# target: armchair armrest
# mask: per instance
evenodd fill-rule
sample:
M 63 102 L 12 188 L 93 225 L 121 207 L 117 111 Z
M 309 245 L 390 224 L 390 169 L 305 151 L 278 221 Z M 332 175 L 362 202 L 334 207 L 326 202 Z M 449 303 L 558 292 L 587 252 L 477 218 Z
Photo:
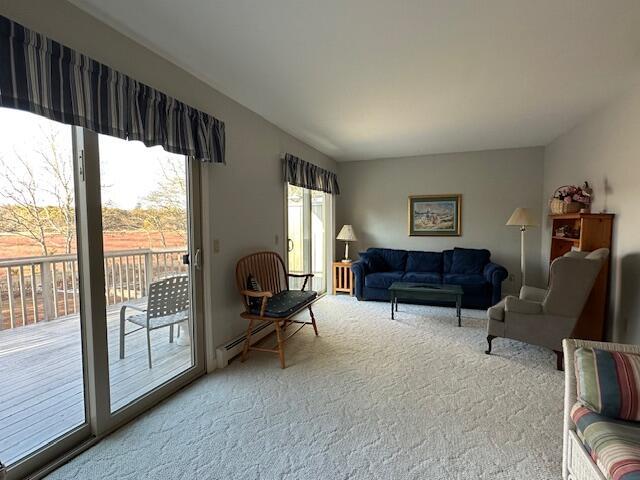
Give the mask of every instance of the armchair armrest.
M 525 300 L 542 303 L 548 292 L 546 289 L 528 286 L 525 285 L 521 287 L 520 294 L 520 299 Z
M 507 296 L 505 300 L 505 311 L 510 312 L 525 314 L 541 314 L 543 311 L 542 305 L 539 303 L 526 300 L 523 300 L 513 296 Z
M 305 278 L 305 279 L 302 286 L 301 291 L 304 291 L 306 287 L 307 283 L 309 279 L 314 277 L 314 274 L 309 273 L 305 274 L 298 274 L 288 273 L 286 274 L 290 277 L 299 278 Z

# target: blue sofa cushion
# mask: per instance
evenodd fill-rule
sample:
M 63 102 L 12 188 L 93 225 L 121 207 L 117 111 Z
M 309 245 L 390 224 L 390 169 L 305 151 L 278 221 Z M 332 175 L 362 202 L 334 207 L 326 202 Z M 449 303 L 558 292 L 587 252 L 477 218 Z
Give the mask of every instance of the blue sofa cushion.
M 481 274 L 445 274 L 443 277 L 443 284 L 464 285 L 482 285 L 487 283 L 486 278 Z
M 442 252 L 443 256 L 443 273 L 451 273 L 451 267 L 453 255 L 453 249 L 449 249 L 451 250 L 445 250 Z
M 317 292 L 313 291 L 308 291 L 288 290 L 279 293 L 268 299 L 264 314 L 265 316 L 282 318 L 287 317 L 298 310 L 302 306 L 310 302 L 317 297 Z M 256 307 L 252 306 L 251 313 L 255 315 L 260 315 L 260 306 Z
M 485 249 L 470 249 L 454 247 L 450 273 L 457 274 L 482 274 L 485 266 L 489 262 L 490 256 L 490 252 Z
M 443 256 L 441 252 L 432 252 L 410 251 L 407 253 L 406 272 L 430 272 L 441 273 L 443 264 Z
M 369 248 L 366 253 L 374 253 L 381 256 L 386 266 L 385 270 L 377 270 L 380 271 L 404 271 L 406 266 L 407 254 L 406 250 L 400 250 L 381 248 Z
M 365 278 L 365 286 L 371 288 L 376 288 L 387 289 L 395 282 L 401 281 L 405 271 L 396 271 L 394 272 L 379 272 L 367 274 Z
M 402 278 L 403 283 L 404 282 L 427 283 L 432 284 L 438 284 L 442 283 L 442 276 L 440 273 L 432 272 L 407 272 Z
M 360 257 L 366 265 L 367 271 L 372 273 L 377 272 L 384 272 L 389 271 L 389 267 L 387 263 L 383 257 L 377 252 L 373 251 L 369 251 L 360 253 Z

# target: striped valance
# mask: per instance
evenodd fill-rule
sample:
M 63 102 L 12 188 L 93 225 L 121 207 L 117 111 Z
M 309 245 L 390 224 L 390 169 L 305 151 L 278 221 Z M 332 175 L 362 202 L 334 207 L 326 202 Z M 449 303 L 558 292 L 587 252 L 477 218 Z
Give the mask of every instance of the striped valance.
M 64 123 L 84 127 L 100 133 L 131 140 L 140 140 L 148 146 L 161 145 L 169 152 L 191 156 L 206 162 L 225 163 L 225 127 L 223 122 L 162 93 L 65 46 L 0 15 L 0 106 L 24 110 Z
M 284 158 L 283 164 L 285 181 L 293 185 L 337 195 L 340 193 L 336 174 L 287 153 Z

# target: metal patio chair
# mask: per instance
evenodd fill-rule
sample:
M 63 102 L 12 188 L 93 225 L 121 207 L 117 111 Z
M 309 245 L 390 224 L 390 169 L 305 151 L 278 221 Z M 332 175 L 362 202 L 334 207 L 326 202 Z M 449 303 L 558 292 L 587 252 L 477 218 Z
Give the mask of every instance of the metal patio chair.
M 127 302 L 122 305 L 120 312 L 120 359 L 124 359 L 125 351 L 125 336 L 146 328 L 149 368 L 152 368 L 150 331 L 169 326 L 169 342 L 173 342 L 173 336 L 174 325 L 187 321 L 190 313 L 189 304 L 189 280 L 188 275 L 179 275 L 152 282 L 149 287 L 146 308 L 142 308 L 139 303 Z M 126 333 L 125 327 L 127 321 L 128 321 L 141 327 Z M 126 311 L 127 307 L 140 312 L 126 317 Z

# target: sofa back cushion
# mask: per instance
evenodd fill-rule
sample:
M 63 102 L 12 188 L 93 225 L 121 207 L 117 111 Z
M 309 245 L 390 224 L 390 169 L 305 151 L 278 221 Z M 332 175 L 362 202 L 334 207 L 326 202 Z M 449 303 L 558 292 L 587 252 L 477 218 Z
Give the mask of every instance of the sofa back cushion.
M 371 256 L 379 256 L 382 260 L 384 270 L 372 270 L 375 271 L 404 271 L 405 269 L 407 257 L 407 252 L 403 250 L 399 250 L 382 248 L 368 248 L 367 253 Z
M 439 252 L 408 251 L 407 253 L 406 272 L 419 272 L 438 273 L 442 273 L 443 261 L 443 254 Z
M 384 272 L 388 271 L 388 266 L 382 256 L 376 252 L 359 252 L 360 259 L 366 266 L 367 273 Z
M 443 256 L 443 273 L 451 273 L 451 267 L 453 255 L 453 249 L 449 249 L 451 250 L 445 250 L 442 252 Z
M 575 352 L 574 356 L 577 385 L 577 396 L 580 403 L 595 412 L 606 417 L 630 421 L 640 421 L 640 355 L 602 350 L 593 348 L 579 347 Z
M 485 249 L 474 249 L 460 248 L 456 247 L 453 252 L 450 273 L 457 274 L 482 274 L 485 266 L 490 261 L 490 252 Z

